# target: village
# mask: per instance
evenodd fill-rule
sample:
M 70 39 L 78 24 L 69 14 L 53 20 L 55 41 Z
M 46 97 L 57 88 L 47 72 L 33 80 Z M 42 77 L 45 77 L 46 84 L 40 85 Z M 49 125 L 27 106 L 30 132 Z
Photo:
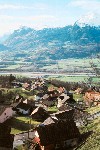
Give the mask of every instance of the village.
M 80 148 L 80 147 L 93 132 L 92 130 L 88 130 L 88 126 L 93 120 L 100 117 L 100 108 L 99 110 L 100 102 L 100 88 L 93 86 L 89 87 L 83 84 L 78 84 L 70 86 L 70 84 L 57 81 L 49 80 L 39 77 L 33 79 L 27 78 L 17 78 L 11 74 L 10 76 L 1 76 L 0 79 L 0 150 L 56 150 L 61 150 L 65 149 L 69 150 L 76 149 Z M 83 133 L 79 130 L 83 127 L 87 127 L 87 129 Z M 90 110 L 93 110 L 92 114 Z

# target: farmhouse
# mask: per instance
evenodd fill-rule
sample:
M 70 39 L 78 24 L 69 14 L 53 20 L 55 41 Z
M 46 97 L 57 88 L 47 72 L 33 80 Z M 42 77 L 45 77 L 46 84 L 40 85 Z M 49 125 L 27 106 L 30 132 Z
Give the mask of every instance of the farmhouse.
M 38 143 L 40 147 L 41 150 L 48 150 L 61 149 L 63 150 L 66 146 L 67 148 L 69 147 L 73 147 L 77 145 L 78 144 L 78 140 L 80 136 L 80 134 L 78 128 L 77 129 L 76 125 L 72 119 L 72 121 L 66 120 L 67 121 L 61 120 L 54 120 L 53 118 L 49 118 L 49 120 L 48 118 L 46 122 L 46 120 L 36 128 L 34 142 Z
M 87 105 L 91 106 L 92 104 L 96 105 L 100 104 L 100 93 L 99 92 L 91 91 L 87 91 L 84 96 L 85 97 L 83 97 L 86 104 Z

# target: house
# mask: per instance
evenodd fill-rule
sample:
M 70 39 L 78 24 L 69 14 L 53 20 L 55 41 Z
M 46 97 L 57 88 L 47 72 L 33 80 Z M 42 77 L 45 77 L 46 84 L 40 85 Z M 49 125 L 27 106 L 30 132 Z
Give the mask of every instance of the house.
M 96 92 L 91 90 L 89 91 L 87 91 L 84 96 L 85 97 L 83 97 L 86 104 L 87 105 L 91 106 L 92 104 L 96 105 L 100 104 L 100 92 Z
M 0 106 L 0 123 L 2 123 L 9 119 L 13 116 L 14 113 L 11 107 L 8 107 Z
M 47 111 L 42 107 L 38 107 L 34 110 L 33 111 L 31 114 L 32 119 L 39 121 L 43 121 L 49 117 L 49 115 Z
M 77 88 L 74 92 L 74 93 L 79 94 L 81 94 L 83 89 L 81 88 Z
M 64 91 L 63 87 L 60 87 L 56 90 L 60 93 L 63 93 Z
M 32 112 L 33 108 L 32 106 L 24 102 L 24 104 L 22 100 L 20 103 L 20 101 L 16 103 L 14 103 L 11 105 L 13 110 L 17 112 L 18 113 L 22 114 L 23 115 L 28 115 Z
M 40 96 L 36 95 L 34 95 L 34 99 L 33 97 L 34 101 L 38 101 L 42 98 Z
M 15 88 L 19 88 L 22 87 L 22 83 L 21 82 L 17 82 L 15 81 L 10 84 Z
M 66 87 L 60 87 L 57 89 L 58 93 L 62 94 L 63 93 L 67 94 L 69 92 L 64 88 Z
M 23 101 L 23 96 L 19 95 L 16 95 L 15 100 L 15 102 Z
M 48 86 L 48 91 L 54 91 L 54 89 L 55 91 L 54 86 L 50 86 L 49 88 Z
M 56 90 L 50 90 L 52 91 L 47 91 L 47 93 L 51 99 L 52 96 L 52 98 L 56 98 L 60 95 L 58 91 Z
M 69 120 L 75 119 L 74 118 L 74 110 L 72 109 L 64 111 L 59 111 L 55 113 L 51 114 L 52 119 L 53 118 L 57 118 L 59 120 L 66 120 L 64 121 Z
M 51 114 L 52 117 L 56 117 L 58 119 L 64 119 L 65 120 L 69 118 L 70 119 L 74 119 L 74 120 L 77 124 L 77 125 L 81 124 L 85 124 L 86 126 L 87 122 L 87 118 L 91 115 L 89 113 L 80 108 L 75 106 L 76 105 L 73 106 L 72 104 L 71 106 L 68 104 L 69 105 L 65 104 L 67 105 L 63 104 L 60 108 L 59 106 L 59 111 L 57 113 Z
M 35 107 L 35 101 L 31 99 L 30 100 L 26 99 L 22 101 L 24 103 L 30 106 L 34 109 Z
M 22 90 L 30 90 L 30 83 L 29 85 L 26 81 L 26 83 L 23 83 L 22 88 Z
M 72 109 L 72 107 L 66 104 L 61 105 L 58 109 L 60 111 L 66 111 Z
M 46 120 L 36 128 L 35 133 L 34 144 L 36 141 L 40 147 L 41 150 L 53 150 L 58 149 L 63 150 L 65 148 L 73 147 L 77 146 L 78 142 L 79 137 L 80 139 L 80 134 L 78 128 L 76 126 L 75 122 L 72 120 L 65 120 L 67 121 L 61 120 L 56 120 L 52 118 L 48 117 L 50 118 L 46 118 L 48 119 Z
M 60 107 L 70 98 L 67 94 L 63 93 L 57 98 L 58 102 L 57 107 L 59 108 Z
M 2 123 L 0 123 L 0 150 L 12 150 L 13 148 L 14 135 L 9 133 L 11 132 L 11 126 L 9 125 L 7 121 L 6 121 Z
M 55 105 L 55 101 L 54 100 L 50 100 L 47 99 L 39 101 L 45 106 L 47 107 L 51 107 Z
M 54 106 L 56 101 L 57 101 L 58 96 L 60 95 L 57 90 L 50 90 L 52 91 L 48 91 L 41 99 L 42 104 L 48 107 Z
M 49 94 L 45 94 L 41 99 L 40 103 L 41 103 L 45 106 L 49 107 L 54 105 L 55 103 L 55 98 L 50 97 L 50 95 Z

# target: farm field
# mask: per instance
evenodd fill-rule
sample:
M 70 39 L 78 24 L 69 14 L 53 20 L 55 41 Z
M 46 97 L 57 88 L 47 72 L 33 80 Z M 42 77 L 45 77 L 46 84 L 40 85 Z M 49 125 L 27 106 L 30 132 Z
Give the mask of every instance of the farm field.
M 87 58 L 85 59 L 65 59 L 52 61 L 50 60 L 46 60 L 43 62 L 41 62 L 41 61 L 37 63 L 38 62 L 32 62 L 34 61 L 27 62 L 23 59 L 17 60 L 17 61 L 13 59 L 14 60 L 7 61 L 9 60 L 1 60 L 0 63 L 0 71 L 16 71 L 21 72 L 19 71 L 24 71 L 29 72 L 27 71 L 34 72 L 51 72 L 60 73 L 58 72 L 67 73 L 90 73 L 92 72 L 93 74 L 93 71 L 90 64 L 92 62 L 94 63 L 96 67 L 100 68 L 100 63 L 98 63 L 98 58 L 92 58 L 94 59 Z

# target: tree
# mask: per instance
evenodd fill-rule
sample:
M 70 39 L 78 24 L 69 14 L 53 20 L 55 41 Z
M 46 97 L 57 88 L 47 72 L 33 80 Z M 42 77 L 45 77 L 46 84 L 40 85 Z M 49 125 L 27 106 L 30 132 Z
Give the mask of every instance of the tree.
M 15 77 L 11 74 L 10 73 L 9 80 L 9 85 L 11 86 L 12 81 L 16 80 L 15 79 Z
M 94 72 L 97 77 L 100 77 L 100 69 L 98 65 L 99 63 L 100 65 L 100 55 L 97 55 L 97 64 L 94 63 L 93 59 L 91 59 L 90 64 L 90 65 Z

